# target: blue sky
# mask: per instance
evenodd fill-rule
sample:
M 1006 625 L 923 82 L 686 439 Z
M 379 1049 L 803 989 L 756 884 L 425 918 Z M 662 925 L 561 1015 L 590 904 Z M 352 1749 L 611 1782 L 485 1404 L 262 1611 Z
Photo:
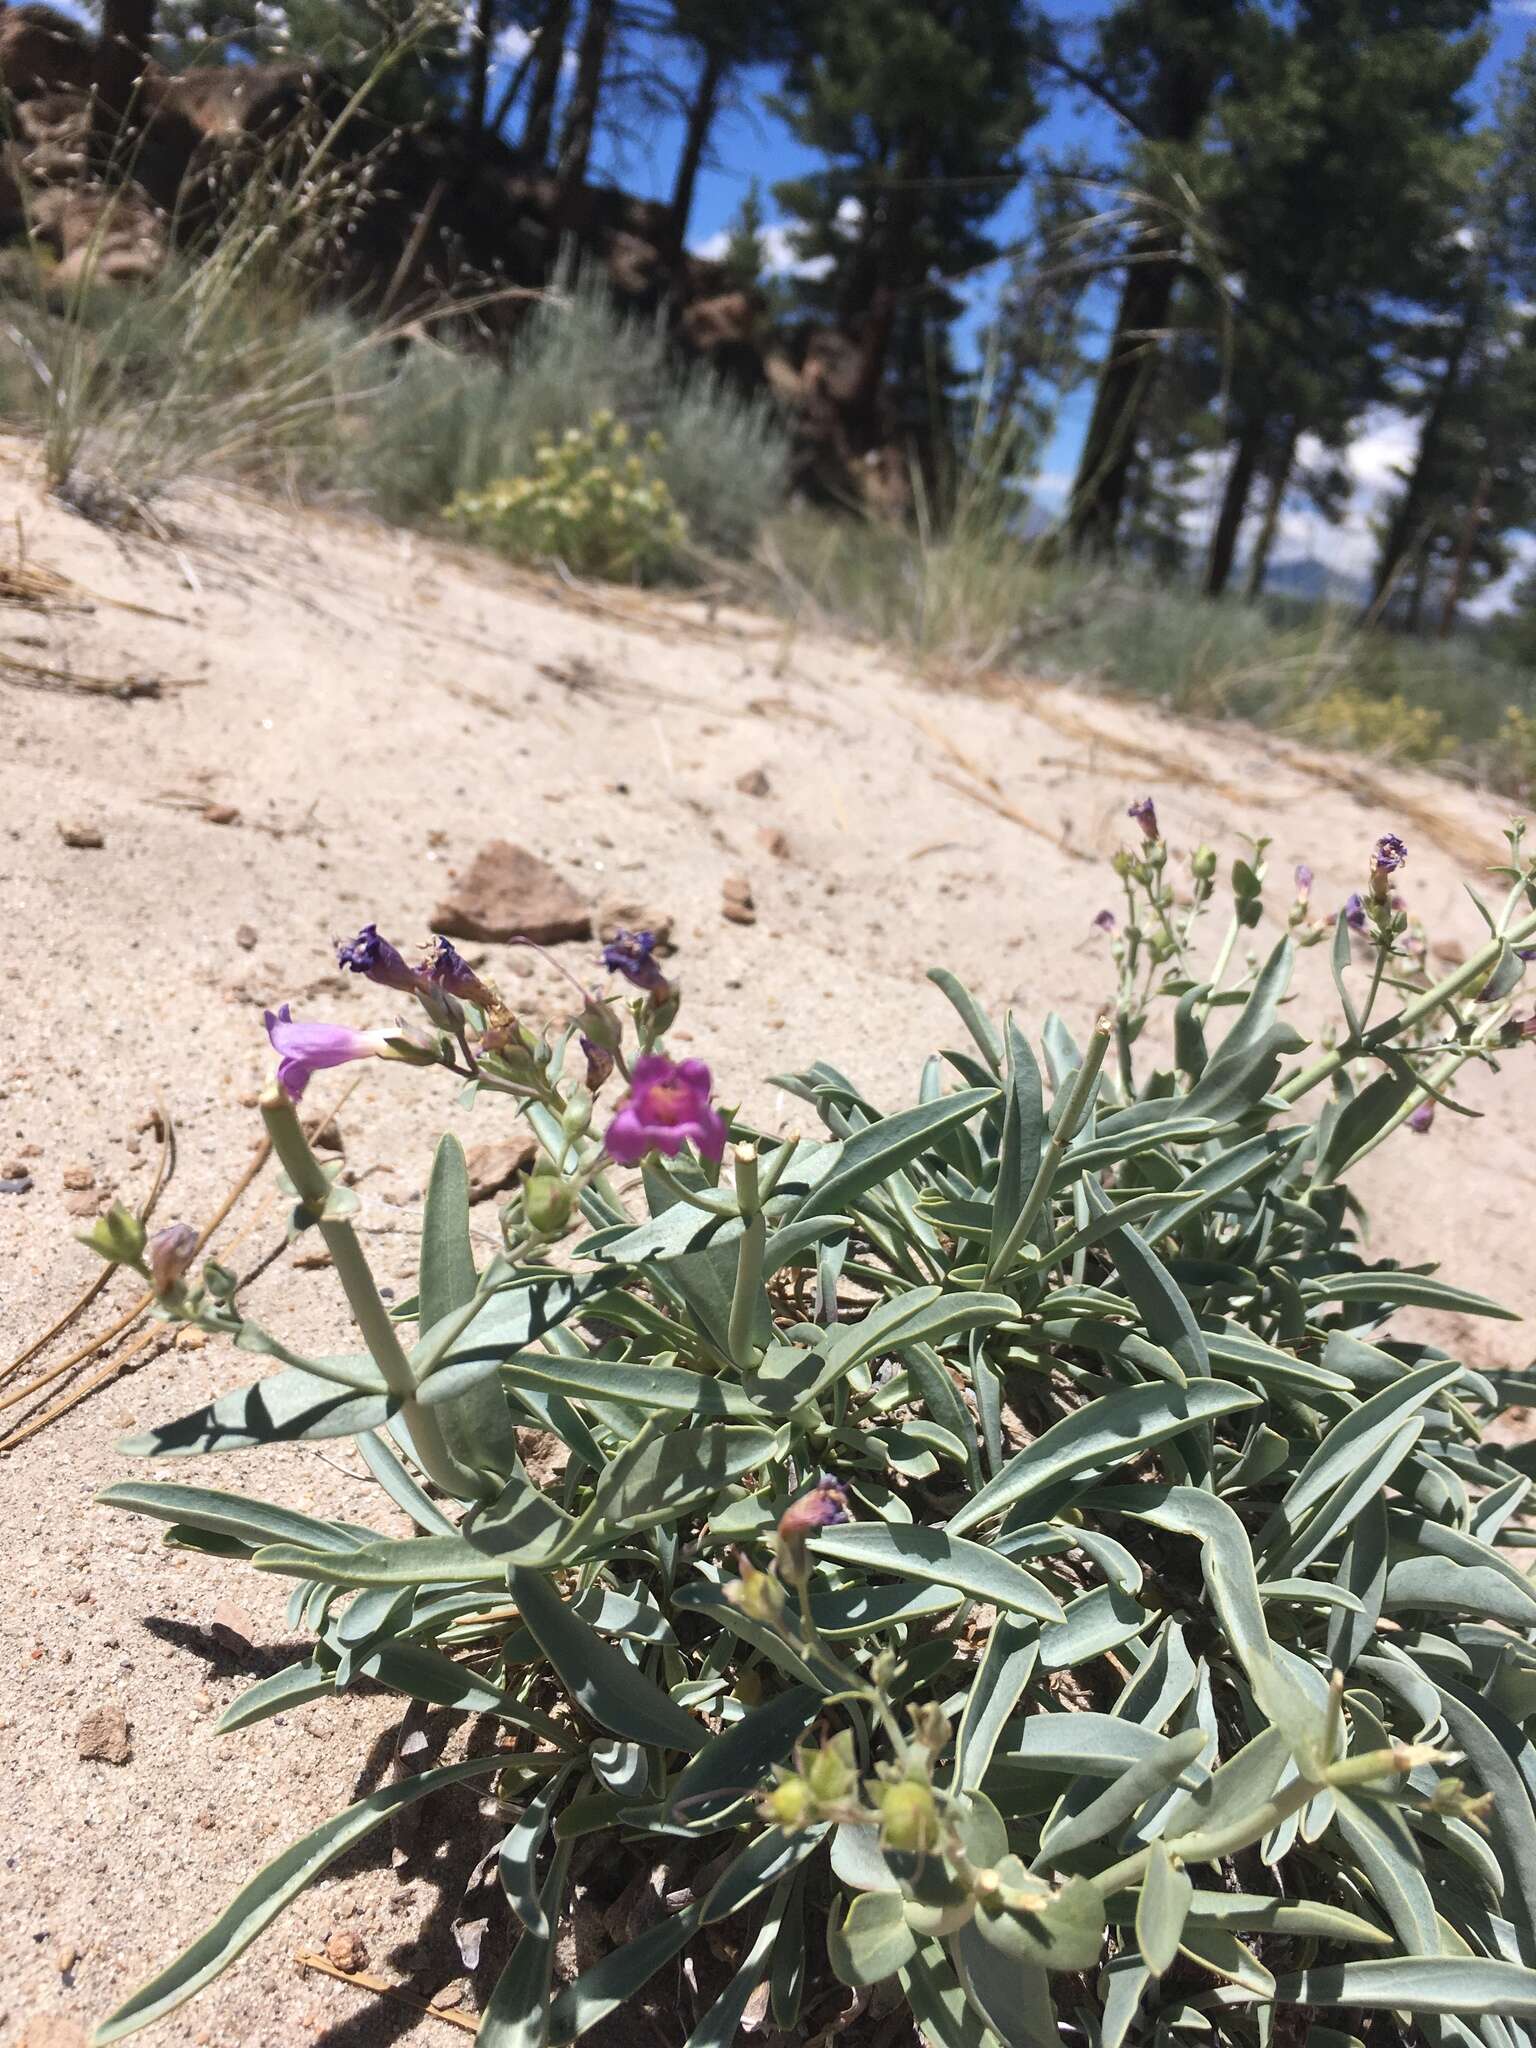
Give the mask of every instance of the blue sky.
M 770 74 L 747 75 L 740 83 L 736 103 L 721 115 L 712 138 L 711 160 L 701 174 L 690 231 L 691 243 L 704 246 L 730 226 L 754 177 L 761 185 L 770 222 L 775 218 L 771 187 L 817 162 L 767 109 L 763 100 L 775 83 Z M 1375 550 L 1370 518 L 1382 490 L 1391 487 L 1395 465 L 1411 457 L 1413 425 L 1392 412 L 1383 412 L 1364 420 L 1351 460 L 1358 488 L 1342 526 L 1332 528 L 1304 504 L 1287 506 L 1277 558 L 1310 554 L 1346 573 L 1362 573 Z M 681 121 L 669 114 L 622 136 L 604 136 L 595 166 L 598 173 L 644 195 L 666 196 L 680 144 Z M 1053 95 L 1047 117 L 1024 138 L 1026 166 L 1075 145 L 1113 161 L 1118 140 L 1114 118 L 1084 96 L 1064 91 Z M 1491 17 L 1491 46 L 1477 77 L 1475 95 L 1481 110 L 1489 105 L 1501 70 L 1536 29 L 1536 0 L 1502 0 Z M 1087 387 L 1068 398 L 1043 457 L 1039 495 L 1046 504 L 1058 505 L 1072 472 L 1091 397 Z M 973 343 L 1001 274 L 1001 266 L 977 278 L 969 289 L 971 308 L 960 329 L 961 348 Z M 1004 245 L 1028 232 L 1028 194 L 1021 188 L 1000 208 L 990 231 Z M 1220 473 L 1212 469 L 1205 506 L 1196 507 L 1191 520 L 1197 534 L 1213 514 Z M 1109 293 L 1099 293 L 1089 308 L 1101 318 L 1111 304 Z M 1503 592 L 1484 598 L 1480 610 L 1501 602 Z M 1536 554 L 1535 539 L 1524 544 L 1523 553 Z

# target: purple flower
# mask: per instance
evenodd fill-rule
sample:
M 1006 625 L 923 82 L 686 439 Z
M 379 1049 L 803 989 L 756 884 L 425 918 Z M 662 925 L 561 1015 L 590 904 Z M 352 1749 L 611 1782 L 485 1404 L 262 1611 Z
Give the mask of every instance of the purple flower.
M 1402 839 L 1394 834 L 1388 833 L 1379 838 L 1373 850 L 1372 861 L 1373 872 L 1392 873 L 1405 864 L 1408 857 L 1408 849 Z
M 1309 901 L 1314 881 L 1313 871 L 1309 865 L 1304 863 L 1296 865 L 1295 874 L 1296 900 L 1304 905 Z
M 1428 1132 L 1434 1122 L 1435 1106 L 1433 1101 L 1426 1100 L 1415 1108 L 1406 1120 L 1409 1128 L 1415 1132 L 1422 1134 Z
M 1343 914 L 1350 929 L 1358 933 L 1364 933 L 1367 928 L 1367 915 L 1362 897 L 1358 892 L 1353 892 L 1346 901 Z
M 1155 842 L 1161 837 L 1153 798 L 1149 795 L 1131 803 L 1126 814 L 1136 820 L 1146 841 Z
M 778 1533 L 786 1541 L 804 1540 L 806 1536 L 825 1527 L 839 1525 L 849 1521 L 848 1490 L 844 1483 L 829 1475 L 823 1474 L 817 1484 L 793 1503 L 779 1520 Z
M 630 1089 L 608 1129 L 605 1142 L 609 1155 L 619 1164 L 634 1165 L 653 1149 L 674 1158 L 690 1140 L 702 1155 L 714 1161 L 722 1157 L 727 1135 L 724 1117 L 710 1104 L 711 1074 L 704 1062 L 690 1059 L 676 1065 L 662 1054 L 648 1054 L 635 1061 Z
M 421 985 L 421 970 L 411 967 L 391 943 L 379 935 L 376 925 L 370 923 L 362 928 L 353 939 L 336 943 L 338 965 L 384 986 L 405 992 L 413 992 Z
M 285 1003 L 276 1012 L 266 1011 L 264 1021 L 271 1044 L 279 1056 L 278 1083 L 297 1101 L 315 1071 L 383 1053 L 388 1035 L 385 1031 L 358 1031 L 344 1025 L 295 1021 L 291 1016 L 290 1006 Z
M 496 1001 L 493 993 L 463 958 L 447 938 L 436 935 L 426 968 L 426 974 L 433 987 L 445 994 L 473 1003 L 481 1009 L 490 1009 Z
M 1113 932 L 1118 924 L 1113 910 L 1106 908 L 1099 911 L 1092 921 L 1094 928 L 1106 933 Z
M 602 951 L 602 962 L 607 969 L 622 975 L 634 985 L 651 993 L 666 994 L 669 985 L 654 957 L 656 938 L 651 931 L 630 932 L 620 929 Z
M 164 1228 L 149 1238 L 146 1251 L 152 1287 L 158 1297 L 165 1297 L 175 1288 L 190 1267 L 198 1249 L 198 1232 L 189 1224 L 177 1223 Z
M 612 1051 L 596 1042 L 583 1033 L 578 1040 L 586 1062 L 585 1086 L 594 1096 L 599 1092 L 614 1070 L 615 1058 Z

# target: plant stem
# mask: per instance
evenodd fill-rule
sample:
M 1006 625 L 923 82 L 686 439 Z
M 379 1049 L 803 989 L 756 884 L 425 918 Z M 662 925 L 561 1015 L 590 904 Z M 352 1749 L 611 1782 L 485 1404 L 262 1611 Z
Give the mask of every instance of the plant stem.
M 1536 937 L 1536 916 L 1531 916 L 1504 934 L 1494 936 L 1463 964 L 1412 1003 L 1369 1033 L 1353 1037 L 1311 1063 L 1274 1092 L 1282 1102 L 1292 1103 L 1338 1071 L 1347 1061 L 1409 1030 L 1487 974 L 1497 962 L 1505 945 L 1517 946 Z
M 760 1355 L 752 1334 L 762 1294 L 767 1222 L 760 1204 L 758 1154 L 754 1145 L 738 1145 L 734 1150 L 736 1203 L 745 1225 L 738 1244 L 737 1267 L 728 1323 L 728 1345 L 732 1361 L 741 1372 L 754 1369 Z
M 402 1418 L 409 1430 L 413 1448 L 428 1477 L 453 1499 L 475 1498 L 482 1489 L 461 1471 L 449 1452 L 436 1415 L 415 1403 L 415 1378 L 397 1330 L 382 1299 L 351 1223 L 323 1214 L 332 1186 L 309 1144 L 292 1099 L 278 1084 L 264 1090 L 259 1107 L 274 1150 L 304 1208 L 314 1215 L 362 1337 L 391 1394 L 403 1402 Z
M 1089 1046 L 1071 1081 L 1069 1091 L 1042 1154 L 1040 1165 L 1019 1215 L 1002 1246 L 991 1254 L 986 1273 L 987 1284 L 994 1282 L 1012 1262 L 1049 1197 L 1054 1179 L 1070 1139 L 1086 1114 L 1093 1098 L 1115 1024 L 1109 1016 L 1101 1016 L 1096 1022 Z

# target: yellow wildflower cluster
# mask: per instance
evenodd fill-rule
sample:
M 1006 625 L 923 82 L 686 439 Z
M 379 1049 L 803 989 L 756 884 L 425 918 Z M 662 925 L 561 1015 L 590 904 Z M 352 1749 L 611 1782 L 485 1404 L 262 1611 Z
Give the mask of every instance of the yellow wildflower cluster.
M 686 539 L 686 523 L 650 460 L 664 447 L 660 436 L 652 433 L 637 450 L 628 426 L 603 410 L 584 429 L 570 428 L 558 439 L 540 437 L 530 473 L 495 482 L 482 492 L 458 494 L 448 516 L 482 541 L 519 560 L 560 560 L 575 573 L 617 580 L 644 581 L 664 571 Z

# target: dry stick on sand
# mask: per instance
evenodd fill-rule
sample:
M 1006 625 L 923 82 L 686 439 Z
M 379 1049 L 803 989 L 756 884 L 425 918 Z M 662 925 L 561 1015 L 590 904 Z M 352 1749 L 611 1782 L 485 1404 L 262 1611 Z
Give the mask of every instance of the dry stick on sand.
M 436 2019 L 468 2033 L 476 2033 L 480 2023 L 479 2017 L 472 2017 L 436 2007 L 387 1980 L 362 1972 L 348 1972 L 331 1963 L 328 1958 L 311 1951 L 299 1950 L 294 1959 L 301 1969 L 315 1971 L 332 1979 L 394 2000 L 409 2007 L 417 2013 Z
M 116 1377 L 159 1336 L 169 1341 L 175 1333 L 155 1327 L 146 1331 L 88 1382 L 72 1391 L 40 1415 L 35 1415 L 0 1440 L 0 1455 L 5 1455 Z M 0 1400 L 0 1411 L 36 1395 L 63 1375 L 94 1356 L 130 1328 L 154 1303 L 153 1293 L 146 1293 L 108 1330 L 36 1381 Z M 270 1140 L 263 1138 L 251 1161 L 217 1211 L 198 1236 L 197 1251 L 204 1248 L 263 1169 L 272 1151 Z M 361 1076 L 346 1089 L 335 1105 L 310 1128 L 311 1143 L 334 1121 L 360 1082 Z

